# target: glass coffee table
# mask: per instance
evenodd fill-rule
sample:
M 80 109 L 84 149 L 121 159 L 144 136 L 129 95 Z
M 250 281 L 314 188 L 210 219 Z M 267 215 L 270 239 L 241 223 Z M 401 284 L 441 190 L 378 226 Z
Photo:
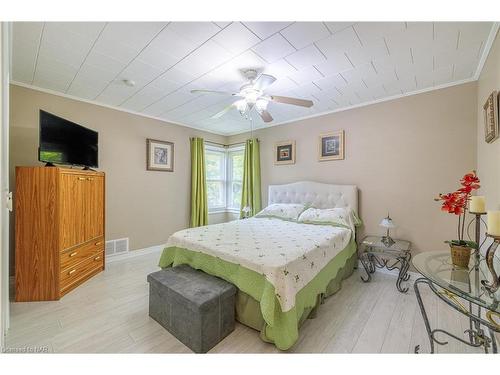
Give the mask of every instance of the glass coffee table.
M 497 353 L 497 343 L 495 337 L 495 332 L 500 332 L 500 290 L 494 293 L 488 292 L 481 283 L 481 279 L 492 281 L 484 257 L 473 254 L 467 269 L 454 266 L 451 261 L 451 256 L 449 251 L 443 252 L 426 252 L 417 254 L 412 261 L 413 266 L 422 276 L 415 281 L 414 288 L 430 342 L 431 353 L 434 353 L 434 343 L 444 345 L 448 343 L 435 337 L 437 333 L 447 335 L 463 343 L 473 347 L 483 347 L 485 353 L 491 352 Z M 470 328 L 465 331 L 468 335 L 469 340 L 464 339 L 442 329 L 437 328 L 432 329 L 421 297 L 420 288 L 421 284 L 426 284 L 434 294 L 451 307 L 469 318 Z M 496 258 L 495 268 L 500 267 L 500 261 Z M 417 354 L 419 346 L 414 347 Z

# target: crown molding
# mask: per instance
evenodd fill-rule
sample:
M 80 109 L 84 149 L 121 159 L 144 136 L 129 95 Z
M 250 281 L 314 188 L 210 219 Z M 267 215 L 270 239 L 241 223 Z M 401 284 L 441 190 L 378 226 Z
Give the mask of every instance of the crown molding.
M 212 131 L 198 127 L 164 119 L 159 117 L 153 116 L 138 112 L 115 106 L 106 104 L 91 100 L 80 98 L 75 96 L 49 89 L 39 87 L 39 86 L 32 85 L 17 81 L 11 80 L 9 83 L 13 85 L 33 90 L 38 91 L 57 96 L 98 106 L 118 111 L 127 113 L 138 116 L 156 120 L 160 121 L 166 124 L 186 127 L 194 129 L 221 136 L 227 136 L 227 134 Z
M 370 101 L 346 107 L 339 108 L 334 110 L 330 110 L 310 115 L 304 116 L 263 127 L 254 128 L 254 131 L 287 124 L 310 119 L 327 115 L 359 108 L 411 96 L 472 82 L 477 80 L 475 76 L 468 79 L 463 80 L 423 89 Z M 167 120 L 159 117 L 144 114 L 126 109 L 89 100 L 79 98 L 74 96 L 48 89 L 42 88 L 16 81 L 10 81 L 10 84 L 30 89 L 73 100 L 83 102 L 118 111 L 127 113 L 138 116 L 160 121 L 166 124 L 175 125 L 186 127 L 225 137 L 233 136 L 246 133 L 251 130 L 245 131 L 225 133 L 221 133 L 212 131 L 191 125 Z
M 331 114 L 350 110 L 385 102 L 399 99 L 415 95 L 447 88 L 464 84 L 477 81 L 473 76 L 471 78 L 440 85 L 405 93 L 370 101 L 346 107 L 339 108 L 334 110 L 330 110 L 318 113 L 311 115 L 304 116 L 294 119 L 288 120 L 274 124 L 270 126 L 264 127 L 254 128 L 254 131 L 265 129 L 275 126 L 283 125 L 314 118 Z M 229 133 L 228 136 L 233 136 L 245 133 L 247 132 L 236 132 L 234 133 Z
M 485 47 L 481 56 L 478 66 L 474 75 L 474 80 L 478 80 L 481 74 L 488 56 L 494 42 L 499 29 L 500 23 L 498 22 L 494 22 L 492 28 L 488 37 L 485 44 Z

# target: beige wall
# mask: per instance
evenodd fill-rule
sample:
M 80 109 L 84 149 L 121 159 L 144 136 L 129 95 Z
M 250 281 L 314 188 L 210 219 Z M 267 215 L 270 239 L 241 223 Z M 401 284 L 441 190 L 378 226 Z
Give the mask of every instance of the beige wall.
M 481 179 L 481 188 L 479 194 L 485 195 L 487 202 L 487 209 L 492 210 L 500 210 L 500 139 L 495 140 L 493 143 L 487 144 L 484 139 L 485 135 L 484 122 L 483 106 L 491 92 L 495 90 L 500 91 L 500 37 L 498 33 L 496 39 L 491 49 L 479 79 L 477 87 L 477 167 L 479 176 Z
M 441 212 L 438 204 L 432 200 L 440 192 L 445 192 L 456 188 L 459 178 L 465 173 L 476 167 L 476 83 L 470 83 L 315 118 L 257 131 L 256 135 L 261 141 L 262 192 L 267 203 L 267 185 L 286 183 L 301 180 L 311 180 L 320 182 L 357 185 L 360 191 L 360 213 L 365 225 L 361 234 L 381 234 L 380 221 L 389 211 L 397 226 L 394 236 L 412 241 L 416 251 L 447 249 L 443 240 L 455 238 L 456 226 L 455 217 Z M 345 130 L 346 142 L 346 156 L 344 161 L 317 162 L 318 134 L 341 129 Z M 273 165 L 273 146 L 276 141 L 296 140 L 297 148 L 296 165 Z M 233 143 L 244 139 L 247 135 L 230 136 L 229 142 Z
M 365 223 L 362 234 L 382 234 L 377 222 L 389 212 L 398 225 L 394 236 L 411 240 L 416 251 L 445 249 L 443 241 L 453 237 L 455 232 L 455 218 L 442 213 L 433 199 L 438 193 L 454 189 L 460 176 L 467 171 L 476 167 L 476 123 L 477 113 L 476 82 L 449 88 L 257 131 L 256 135 L 261 139 L 262 189 L 265 205 L 268 184 L 286 183 L 301 180 L 311 180 L 330 183 L 355 184 L 360 188 L 360 213 Z M 38 109 L 41 108 L 99 131 L 100 139 L 100 169 L 107 173 L 107 239 L 129 237 L 131 250 L 163 243 L 171 233 L 187 226 L 189 215 L 189 137 L 197 135 L 219 143 L 233 143 L 245 139 L 248 133 L 227 138 L 208 133 L 15 86 L 11 86 L 11 165 L 37 165 Z M 145 141 L 147 137 L 175 141 L 175 173 L 145 171 Z M 342 161 L 317 162 L 317 138 L 318 134 L 344 128 L 346 135 L 346 159 Z M 297 161 L 295 165 L 274 166 L 273 161 L 273 142 L 291 139 L 297 140 Z M 230 215 L 221 214 L 210 217 L 210 223 L 225 221 Z
M 106 172 L 106 239 L 129 237 L 131 250 L 164 243 L 170 234 L 188 226 L 190 205 L 190 162 L 189 137 L 200 136 L 215 142 L 224 143 L 227 138 L 209 133 L 90 104 L 11 85 L 11 141 L 10 145 L 11 181 L 12 189 L 14 185 L 13 171 L 15 166 L 28 165 L 43 165 L 37 161 L 38 133 L 38 110 L 42 109 L 93 129 L 99 131 L 99 170 Z M 158 172 L 146 170 L 146 138 L 150 138 L 171 141 L 175 144 L 175 165 L 174 172 Z

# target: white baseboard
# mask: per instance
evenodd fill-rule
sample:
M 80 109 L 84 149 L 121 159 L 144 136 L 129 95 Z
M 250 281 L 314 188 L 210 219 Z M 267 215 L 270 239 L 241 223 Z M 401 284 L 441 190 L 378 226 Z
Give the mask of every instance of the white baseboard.
M 162 245 L 157 245 L 141 249 L 136 250 L 132 250 L 122 254 L 114 255 L 107 257 L 106 258 L 106 263 L 111 263 L 113 262 L 136 257 L 146 255 L 157 253 L 159 253 L 164 249 L 165 245 L 161 244 Z

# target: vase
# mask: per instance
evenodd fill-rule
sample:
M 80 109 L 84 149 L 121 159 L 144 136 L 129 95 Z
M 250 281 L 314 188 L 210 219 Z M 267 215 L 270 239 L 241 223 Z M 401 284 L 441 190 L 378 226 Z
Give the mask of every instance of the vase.
M 451 245 L 450 243 L 450 245 L 452 264 L 459 267 L 464 268 L 468 268 L 470 257 L 472 250 L 472 248 L 465 246 Z

